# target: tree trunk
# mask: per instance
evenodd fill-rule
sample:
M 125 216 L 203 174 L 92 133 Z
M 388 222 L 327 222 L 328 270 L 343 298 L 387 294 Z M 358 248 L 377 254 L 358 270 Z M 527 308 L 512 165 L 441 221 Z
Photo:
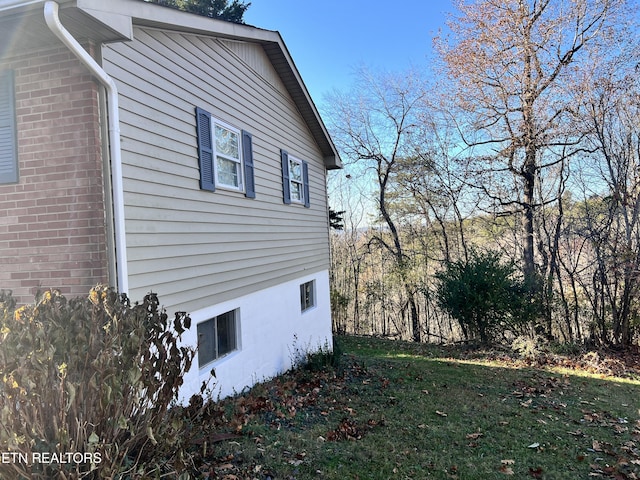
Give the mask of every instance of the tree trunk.
M 412 337 L 413 341 L 417 343 L 421 342 L 421 332 L 419 320 L 419 316 L 414 294 L 412 291 L 409 295 L 409 304 L 411 319 Z
M 523 188 L 524 192 L 523 205 L 524 210 L 523 223 L 524 244 L 523 249 L 523 272 L 528 285 L 534 288 L 536 275 L 534 251 L 534 225 L 535 183 L 535 149 L 530 149 L 526 154 L 526 158 L 523 177 Z

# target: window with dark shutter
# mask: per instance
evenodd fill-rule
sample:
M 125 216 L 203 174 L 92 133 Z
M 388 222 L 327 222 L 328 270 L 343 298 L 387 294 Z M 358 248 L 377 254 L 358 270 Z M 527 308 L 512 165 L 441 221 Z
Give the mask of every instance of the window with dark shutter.
M 282 177 L 283 183 L 283 197 L 285 205 L 293 203 L 302 204 L 308 209 L 310 206 L 310 192 L 309 183 L 308 162 L 301 160 L 289 155 L 285 150 L 281 150 Z
M 251 133 L 240 129 L 212 117 L 210 113 L 196 106 L 196 126 L 198 154 L 200 171 L 200 189 L 214 191 L 218 188 L 243 192 L 247 198 L 256 198 L 252 138 Z
M 281 150 L 282 178 L 283 176 L 283 200 L 285 204 L 291 204 L 290 182 L 289 169 L 289 165 L 288 152 L 284 150 Z
M 200 188 L 204 190 L 215 191 L 213 156 L 213 148 L 211 122 L 211 114 L 203 109 L 196 107 L 197 140 L 200 172 Z
M 12 71 L 0 71 L 0 184 L 18 183 L 18 177 L 17 143 L 14 88 L 14 77 Z
M 245 196 L 248 198 L 256 198 L 254 172 L 253 154 L 252 143 L 252 136 L 249 132 L 242 130 L 242 142 L 243 158 L 245 182 Z
M 308 163 L 305 161 L 302 162 L 303 170 L 303 183 L 304 205 L 306 208 L 310 208 L 310 199 L 308 169 Z

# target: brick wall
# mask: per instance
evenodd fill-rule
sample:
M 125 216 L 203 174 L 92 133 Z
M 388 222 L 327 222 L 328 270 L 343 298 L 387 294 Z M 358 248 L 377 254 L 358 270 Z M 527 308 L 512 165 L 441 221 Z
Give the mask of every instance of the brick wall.
M 68 296 L 86 295 L 94 284 L 108 281 L 107 255 L 98 99 L 98 86 L 88 72 L 66 48 L 60 47 L 5 61 L 2 65 L 13 69 L 15 73 L 19 171 L 19 184 L 0 185 L 0 289 L 11 289 L 19 303 L 33 302 L 33 296 L 39 289 L 56 288 Z

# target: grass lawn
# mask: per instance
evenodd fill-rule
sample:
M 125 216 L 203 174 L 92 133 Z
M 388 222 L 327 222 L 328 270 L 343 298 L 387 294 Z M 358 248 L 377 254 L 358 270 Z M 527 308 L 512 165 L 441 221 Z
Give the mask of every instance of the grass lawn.
M 593 356 L 584 361 L 555 357 L 554 366 L 537 367 L 489 352 L 476 352 L 366 338 L 340 337 L 337 341 L 344 352 L 337 368 L 291 372 L 256 387 L 247 394 L 212 405 L 205 420 L 201 448 L 206 467 L 204 478 L 239 479 L 481 479 L 528 478 L 566 480 L 599 478 L 640 479 L 640 377 L 633 368 L 613 369 L 621 363 Z M 605 372 L 619 371 L 624 377 L 605 376 Z

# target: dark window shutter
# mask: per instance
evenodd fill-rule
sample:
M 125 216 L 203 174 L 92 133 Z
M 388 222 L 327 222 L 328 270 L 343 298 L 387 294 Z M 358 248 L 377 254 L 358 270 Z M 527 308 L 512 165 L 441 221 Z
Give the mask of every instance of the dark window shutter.
M 196 107 L 196 125 L 200 175 L 200 188 L 204 190 L 215 191 L 213 156 L 212 129 L 211 126 L 211 114 L 203 109 Z
M 310 200 L 308 170 L 308 163 L 305 161 L 302 162 L 303 172 L 303 183 L 304 201 L 304 205 L 306 208 L 310 208 Z
M 283 181 L 283 200 L 285 204 L 291 204 L 291 199 L 289 178 L 289 167 L 288 152 L 284 150 L 281 150 L 282 175 Z
M 14 89 L 14 80 L 12 71 L 0 71 L 0 184 L 18 183 L 18 177 L 17 144 Z
M 256 198 L 255 186 L 254 169 L 252 143 L 252 134 L 243 130 L 242 135 L 243 162 L 244 164 L 245 188 L 245 196 L 248 198 Z

